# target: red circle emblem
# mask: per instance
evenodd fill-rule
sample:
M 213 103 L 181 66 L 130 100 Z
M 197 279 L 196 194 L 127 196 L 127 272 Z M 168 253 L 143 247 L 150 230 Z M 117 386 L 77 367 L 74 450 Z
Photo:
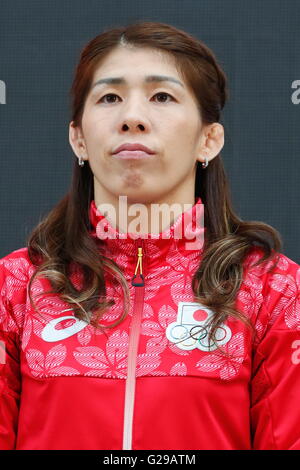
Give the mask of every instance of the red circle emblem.
M 206 320 L 208 316 L 208 315 L 206 311 L 201 309 L 197 309 L 199 310 L 194 311 L 193 316 L 194 320 L 197 321 L 201 321 L 201 322 Z

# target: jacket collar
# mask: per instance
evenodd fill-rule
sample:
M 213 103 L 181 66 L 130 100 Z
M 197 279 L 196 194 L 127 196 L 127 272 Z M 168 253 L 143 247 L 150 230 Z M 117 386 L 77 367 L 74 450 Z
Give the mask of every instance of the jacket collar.
M 143 246 L 143 252 L 148 258 L 148 264 L 157 264 L 162 263 L 167 256 L 184 255 L 188 256 L 188 253 L 201 252 L 204 240 L 204 206 L 200 197 L 197 197 L 195 204 L 178 216 L 170 226 L 158 234 L 136 234 L 120 232 L 97 208 L 94 199 L 90 202 L 89 215 L 91 226 L 90 234 L 97 240 L 101 241 L 100 246 L 113 257 L 119 257 L 118 262 L 124 254 L 128 258 L 136 259 L 138 246 Z

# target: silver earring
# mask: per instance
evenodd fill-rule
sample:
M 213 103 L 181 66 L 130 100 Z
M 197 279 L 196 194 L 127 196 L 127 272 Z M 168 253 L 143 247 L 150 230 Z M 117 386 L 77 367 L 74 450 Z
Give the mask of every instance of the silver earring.
M 206 168 L 208 165 L 208 161 L 206 156 L 205 158 L 205 162 L 206 163 L 202 162 L 202 168 Z
M 81 167 L 84 166 L 84 162 L 85 164 L 83 157 L 79 157 L 79 162 L 78 163 Z

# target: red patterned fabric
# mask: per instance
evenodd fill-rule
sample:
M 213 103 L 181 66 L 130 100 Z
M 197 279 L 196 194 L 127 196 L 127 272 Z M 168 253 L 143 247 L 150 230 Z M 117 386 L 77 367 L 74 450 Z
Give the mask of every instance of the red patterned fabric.
M 200 264 L 203 251 L 199 241 L 204 234 L 202 201 L 198 198 L 194 206 L 181 214 L 169 228 L 157 235 L 132 237 L 118 231 L 106 217 L 98 211 L 93 200 L 90 206 L 91 236 L 97 241 L 100 253 L 116 262 L 124 273 L 130 291 L 130 307 L 128 316 L 114 328 L 96 329 L 88 323 L 75 318 L 71 306 L 56 295 L 42 294 L 52 286 L 46 278 L 37 278 L 32 285 L 32 293 L 39 311 L 35 313 L 29 301 L 28 284 L 34 270 L 25 247 L 15 251 L 0 259 L 0 344 L 5 351 L 0 367 L 0 449 L 275 449 L 300 449 L 300 407 L 299 403 L 300 383 L 300 266 L 281 253 L 275 271 L 269 271 L 274 261 L 253 268 L 253 264 L 262 254 L 260 247 L 253 248 L 245 260 L 242 284 L 236 299 L 236 307 L 250 318 L 255 326 L 257 337 L 254 342 L 243 322 L 228 318 L 218 330 L 219 343 L 228 356 L 207 342 L 205 323 L 214 313 L 195 301 L 191 286 L 192 277 Z M 105 279 L 108 298 L 116 302 L 102 317 L 102 324 L 109 325 L 122 315 L 124 305 L 123 290 L 106 271 Z M 80 287 L 82 280 L 79 272 L 73 269 L 71 279 L 75 286 Z M 142 255 L 142 270 L 138 262 L 139 248 Z M 197 241 L 191 245 L 191 234 L 197 234 Z M 177 237 L 181 225 L 183 237 Z

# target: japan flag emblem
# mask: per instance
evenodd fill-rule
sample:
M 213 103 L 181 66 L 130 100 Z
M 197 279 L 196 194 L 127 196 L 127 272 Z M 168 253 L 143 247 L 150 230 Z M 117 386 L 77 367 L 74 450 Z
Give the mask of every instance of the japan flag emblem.
M 178 309 L 177 320 L 168 325 L 166 332 L 166 337 L 179 348 L 183 350 L 192 350 L 197 348 L 203 351 L 213 351 L 219 346 L 226 344 L 230 340 L 232 333 L 229 327 L 222 323 L 217 329 L 215 334 L 216 338 L 216 342 L 208 341 L 208 335 L 210 328 L 208 324 L 211 320 L 214 312 L 199 303 L 193 302 L 179 302 Z

